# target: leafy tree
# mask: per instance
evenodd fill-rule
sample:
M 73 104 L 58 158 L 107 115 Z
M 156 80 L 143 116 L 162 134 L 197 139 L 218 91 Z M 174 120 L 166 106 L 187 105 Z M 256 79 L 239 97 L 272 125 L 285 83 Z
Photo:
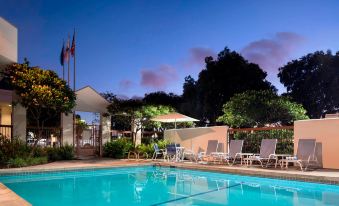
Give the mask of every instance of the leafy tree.
M 284 66 L 279 69 L 278 77 L 287 89 L 287 95 L 291 97 L 295 101 L 302 104 L 311 118 L 319 118 L 325 113 L 339 112 L 339 97 L 338 93 L 339 89 L 339 52 L 335 56 L 329 51 L 325 53 L 321 51 L 317 51 L 306 55 L 297 60 L 290 61 Z
M 38 67 L 29 67 L 27 62 L 23 64 L 13 64 L 7 67 L 5 71 L 5 78 L 9 79 L 11 85 L 19 97 L 18 102 L 27 109 L 27 115 L 35 120 L 37 129 L 38 130 L 37 139 L 35 140 L 34 147 L 37 145 L 38 141 L 42 138 L 42 134 L 46 121 L 62 113 L 69 113 L 75 105 L 75 100 L 76 98 L 74 92 L 69 87 L 64 80 L 60 79 L 54 71 L 48 70 L 44 70 Z
M 218 54 L 218 58 L 215 60 L 211 57 L 206 57 L 205 61 L 206 63 L 206 68 L 199 73 L 199 77 L 196 83 L 189 79 L 184 86 L 191 88 L 184 88 L 184 92 L 183 96 L 192 96 L 187 94 L 188 91 L 193 93 L 195 92 L 198 99 L 196 105 L 191 105 L 191 107 L 197 107 L 198 105 L 200 119 L 208 119 L 213 124 L 215 124 L 216 118 L 222 114 L 222 105 L 231 98 L 234 94 L 243 92 L 249 90 L 265 90 L 269 89 L 274 90 L 276 89 L 267 81 L 265 79 L 267 75 L 257 64 L 250 63 L 237 53 L 226 48 Z M 196 90 L 193 89 L 195 84 Z M 199 108 L 200 104 L 202 108 Z
M 161 91 L 156 91 L 158 92 L 154 92 L 146 94 L 145 95 L 143 99 L 144 103 L 148 105 L 165 105 L 173 107 L 177 109 L 178 109 L 180 104 L 182 100 L 181 96 L 179 96 L 173 93 L 168 93 Z
M 201 105 L 198 98 L 198 89 L 196 85 L 197 83 L 191 76 L 187 76 L 186 78 L 185 76 L 185 81 L 183 85 L 183 92 L 182 99 L 182 103 L 180 107 L 180 112 L 181 112 L 189 116 L 196 118 L 200 118 Z
M 136 133 L 141 130 L 147 128 L 152 129 L 154 128 L 160 130 L 162 125 L 158 122 L 151 121 L 151 117 L 152 118 L 158 115 L 165 114 L 175 111 L 173 107 L 165 105 L 146 105 L 143 101 L 135 99 L 122 100 L 120 99 L 116 99 L 108 106 L 108 111 L 117 118 L 121 117 L 125 119 L 128 118 L 132 135 L 133 143 L 135 143 L 136 137 Z
M 291 125 L 293 121 L 303 119 L 307 119 L 306 110 L 299 104 L 290 101 L 289 97 L 279 96 L 270 90 L 260 91 L 255 91 L 251 90 L 246 92 L 234 95 L 223 107 L 223 115 L 218 118 L 218 121 L 222 122 L 232 127 L 255 127 L 253 126 L 261 127 L 267 125 Z

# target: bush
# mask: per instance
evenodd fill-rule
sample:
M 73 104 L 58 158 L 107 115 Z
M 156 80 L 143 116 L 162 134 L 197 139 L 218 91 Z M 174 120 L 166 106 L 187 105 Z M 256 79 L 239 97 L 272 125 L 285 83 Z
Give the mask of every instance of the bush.
M 133 145 L 131 141 L 125 138 L 121 138 L 114 141 L 105 143 L 103 147 L 104 156 L 106 157 L 117 158 L 123 158 L 127 152 L 133 149 Z
M 54 148 L 46 148 L 46 151 L 49 162 L 50 161 L 69 160 L 75 159 L 74 158 L 74 150 L 72 146 L 67 144 L 65 145 L 60 147 Z
M 18 138 L 13 138 L 12 140 L 8 138 L 1 135 L 0 136 L 0 164 L 4 165 L 5 164 L 11 159 L 14 159 L 18 157 L 26 157 L 30 156 L 31 151 L 32 151 L 31 147 L 26 145 L 27 144 Z
M 32 165 L 45 164 L 48 162 L 48 161 L 47 157 L 29 157 L 25 158 L 17 157 L 15 158 L 13 158 L 9 159 L 8 164 L 9 167 L 23 167 Z

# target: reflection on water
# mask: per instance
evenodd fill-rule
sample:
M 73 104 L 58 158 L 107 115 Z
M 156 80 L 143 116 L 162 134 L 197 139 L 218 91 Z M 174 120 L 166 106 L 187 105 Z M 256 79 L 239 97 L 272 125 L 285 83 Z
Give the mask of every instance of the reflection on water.
M 34 205 L 62 205 L 66 206 L 71 205 L 192 205 L 234 205 L 238 206 L 247 205 L 311 205 L 323 206 L 332 205 L 339 205 L 339 187 L 316 184 L 268 179 L 251 177 L 211 173 L 158 167 L 139 167 L 141 168 L 116 169 L 80 172 L 56 173 L 47 175 L 41 174 L 27 176 L 7 177 L 0 177 L 0 181 L 4 182 L 5 184 Z

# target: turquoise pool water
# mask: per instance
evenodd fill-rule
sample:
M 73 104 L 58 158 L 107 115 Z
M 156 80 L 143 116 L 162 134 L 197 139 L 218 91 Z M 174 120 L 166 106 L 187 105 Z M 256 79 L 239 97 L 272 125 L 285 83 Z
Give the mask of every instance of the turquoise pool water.
M 78 206 L 133 205 L 226 205 L 234 206 L 263 205 L 286 206 L 293 205 L 320 206 L 339 205 L 339 186 L 262 178 L 207 172 L 148 166 L 132 167 L 76 171 L 58 172 L 11 176 L 0 176 L 0 181 L 35 206 Z

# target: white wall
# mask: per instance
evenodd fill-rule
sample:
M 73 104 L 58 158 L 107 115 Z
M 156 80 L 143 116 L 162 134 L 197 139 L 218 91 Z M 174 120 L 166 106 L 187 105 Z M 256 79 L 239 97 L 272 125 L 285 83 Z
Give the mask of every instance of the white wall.
M 66 144 L 73 145 L 73 114 L 71 113 L 67 114 L 69 115 L 61 114 L 62 136 L 62 140 L 63 138 L 62 144 L 64 145 Z
M 12 106 L 13 110 L 12 120 L 13 128 L 13 135 L 14 137 L 18 137 L 24 141 L 26 141 L 26 128 L 27 124 L 26 117 L 26 108 L 19 104 L 14 105 L 16 106 Z
M 18 46 L 18 33 L 17 28 L 12 25 L 4 19 L 0 17 L 0 65 L 7 64 L 13 62 L 17 62 L 18 54 L 17 50 Z
M 102 144 L 104 144 L 109 141 L 110 141 L 111 123 L 111 116 L 108 116 L 106 117 L 102 115 L 100 115 L 100 119 L 101 123 L 100 123 L 102 126 Z

